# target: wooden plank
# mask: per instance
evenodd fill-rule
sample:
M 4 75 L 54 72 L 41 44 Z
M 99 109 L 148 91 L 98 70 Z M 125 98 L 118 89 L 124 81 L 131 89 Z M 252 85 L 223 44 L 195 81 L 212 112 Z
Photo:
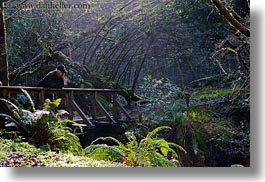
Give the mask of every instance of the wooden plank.
M 72 103 L 71 105 L 71 100 L 74 100 L 73 95 L 73 94 L 74 93 L 70 92 L 66 94 L 65 97 L 65 104 L 67 108 L 67 110 L 69 114 L 69 119 L 72 120 L 73 120 L 74 117 Z
M 38 95 L 39 99 L 38 107 L 41 108 L 43 107 L 44 103 L 44 92 L 45 91 L 41 90 Z
M 7 99 L 8 99 L 8 89 L 3 89 L 1 93 L 2 93 L 2 98 Z
M 97 109 L 96 111 L 97 106 L 96 102 L 97 98 L 97 92 L 95 92 L 93 93 L 92 106 L 92 117 L 95 122 L 97 118 L 96 119 L 97 115 Z
M 0 129 L 5 129 L 5 123 L 6 119 L 4 117 L 0 117 Z
M 132 118 L 122 105 L 117 101 L 117 105 L 120 110 L 124 113 L 127 118 L 127 119 L 132 120 L 134 120 Z
M 76 110 L 82 119 L 87 122 L 90 126 L 94 127 L 95 126 L 88 118 L 77 104 L 74 100 L 71 100 L 72 107 Z
M 34 92 L 36 93 L 42 90 L 43 90 L 48 93 L 54 93 L 52 92 L 61 93 L 68 93 L 70 91 L 74 91 L 76 93 L 87 93 L 102 92 L 107 93 L 118 92 L 121 90 L 113 89 L 99 89 L 81 88 L 66 88 L 58 89 L 50 88 L 36 87 L 18 86 L 0 86 L 0 90 L 7 89 L 11 92 L 15 92 L 17 93 L 21 91 L 20 89 L 22 88 L 28 91 L 29 92 Z
M 44 93 L 55 93 L 68 95 L 70 91 L 69 100 L 70 106 L 69 108 L 71 113 L 73 109 L 76 109 L 79 113 L 84 119 L 86 121 L 91 123 L 87 118 L 83 112 L 76 103 L 73 98 L 73 94 L 85 94 L 89 93 L 93 94 L 92 105 L 92 117 L 95 122 L 96 120 L 97 112 L 97 108 L 99 108 L 100 112 L 104 114 L 110 121 L 114 122 L 118 121 L 118 114 L 119 114 L 118 110 L 120 109 L 122 113 L 124 113 L 126 117 L 130 120 L 132 120 L 132 118 L 129 114 L 117 100 L 117 94 L 120 90 L 112 89 L 92 89 L 72 88 L 54 89 L 38 87 L 31 87 L 11 86 L 0 86 L 0 92 L 4 98 L 7 98 L 8 94 L 13 93 L 20 93 L 22 88 L 26 90 L 30 93 L 36 93 L 40 94 L 40 99 L 42 102 L 44 95 Z M 111 93 L 113 96 L 113 107 L 112 109 L 113 119 L 110 115 L 99 101 L 97 98 L 97 93 Z
M 118 115 L 117 100 L 117 93 L 116 92 L 112 94 L 112 108 L 113 116 L 115 121 L 118 121 Z
M 98 99 L 94 100 L 96 101 L 96 104 L 98 108 L 99 108 L 103 115 L 104 114 L 107 118 L 107 119 L 114 123 L 116 123 L 116 121 L 111 117 L 107 111 L 103 106 Z

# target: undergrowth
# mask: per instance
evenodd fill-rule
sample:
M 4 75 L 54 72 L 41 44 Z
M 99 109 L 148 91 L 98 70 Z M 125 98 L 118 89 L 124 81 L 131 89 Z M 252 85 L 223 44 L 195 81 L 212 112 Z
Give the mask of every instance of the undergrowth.
M 126 164 L 130 166 L 153 167 L 180 167 L 181 165 L 179 161 L 179 156 L 176 151 L 182 152 L 186 154 L 185 149 L 181 147 L 181 146 L 171 142 L 167 142 L 164 138 L 159 138 L 157 134 L 163 130 L 167 130 L 172 128 L 166 126 L 158 127 L 151 132 L 144 138 L 138 142 L 133 132 L 126 133 L 127 137 L 129 141 L 125 145 L 116 139 L 112 137 L 101 137 L 92 142 L 93 143 L 84 150 L 86 154 L 96 159 L 115 161 L 122 161 Z M 97 144 L 97 142 L 102 140 L 105 141 L 114 141 L 117 145 L 110 146 L 103 144 Z
M 228 97 L 234 94 L 235 92 L 235 90 L 231 89 L 220 89 L 212 88 L 208 88 L 203 90 L 197 91 L 196 90 L 193 94 L 193 97 L 196 98 L 201 99 L 199 100 L 209 99 L 213 99 L 221 97 Z
M 75 155 L 69 151 L 68 153 L 62 152 L 55 152 L 43 147 L 42 148 L 38 148 L 33 145 L 29 144 L 28 142 L 24 142 L 19 139 L 12 140 L 10 139 L 5 139 L 0 136 L 0 146 L 1 144 L 0 153 L 0 167 L 127 167 L 124 164 L 107 161 L 100 160 L 96 160 L 86 156 L 81 156 Z M 2 129 L 1 133 L 3 134 L 4 132 Z
M 228 157 L 229 153 L 238 155 L 236 149 L 247 156 L 250 143 L 249 140 L 249 130 L 244 119 L 246 114 L 241 113 L 243 120 L 235 114 L 239 111 L 247 111 L 248 105 L 248 100 L 239 101 L 241 104 L 236 103 L 233 99 L 237 96 L 238 92 L 236 89 L 212 88 L 189 89 L 190 99 L 190 103 L 188 107 L 185 101 L 185 92 L 166 80 L 157 80 L 149 77 L 144 80 L 142 91 L 144 97 L 149 97 L 150 102 L 145 112 L 141 113 L 136 127 L 142 127 L 134 130 L 138 132 L 137 136 L 141 136 L 147 131 L 160 126 L 169 126 L 173 129 L 169 132 L 168 132 L 165 138 L 167 141 L 171 141 L 177 143 L 185 148 L 187 152 L 186 156 L 182 157 L 184 166 L 196 166 L 219 165 L 229 165 L 229 161 L 225 164 L 220 162 L 220 161 L 214 151 L 226 153 Z M 240 149 L 240 142 L 241 138 L 243 142 L 241 147 L 245 149 Z M 233 124 L 237 121 L 237 125 Z

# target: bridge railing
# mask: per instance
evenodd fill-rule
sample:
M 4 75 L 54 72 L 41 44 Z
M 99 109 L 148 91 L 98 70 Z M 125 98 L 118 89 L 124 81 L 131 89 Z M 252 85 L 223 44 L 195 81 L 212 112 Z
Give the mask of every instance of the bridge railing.
M 0 97 L 5 98 L 3 99 L 8 99 L 10 94 L 17 94 L 22 93 L 22 89 L 26 90 L 30 94 L 38 94 L 39 106 L 43 106 L 45 99 L 45 94 L 56 94 L 63 95 L 63 99 L 66 107 L 65 109 L 69 112 L 70 119 L 73 119 L 74 115 L 74 111 L 76 111 L 85 123 L 89 126 L 94 127 L 94 123 L 99 119 L 98 114 L 99 112 L 105 117 L 107 121 L 111 123 L 115 123 L 119 122 L 123 120 L 129 121 L 133 120 L 129 113 L 125 109 L 117 100 L 117 96 L 120 90 L 112 89 L 100 89 L 78 88 L 68 88 L 56 89 L 37 87 L 13 86 L 0 86 Z M 75 97 L 78 94 L 90 95 L 92 99 L 91 105 L 92 111 L 91 115 L 92 117 L 92 121 L 80 107 L 78 103 L 76 102 Z M 110 94 L 111 96 L 112 111 L 110 113 L 103 105 L 99 99 L 99 94 Z M 124 115 L 123 119 L 121 119 L 121 115 Z

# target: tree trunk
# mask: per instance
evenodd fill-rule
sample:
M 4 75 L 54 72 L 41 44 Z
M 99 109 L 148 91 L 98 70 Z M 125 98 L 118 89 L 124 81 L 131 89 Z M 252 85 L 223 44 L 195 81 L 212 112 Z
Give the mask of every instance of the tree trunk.
M 0 81 L 4 84 L 2 85 L 7 86 L 9 85 L 8 68 L 7 52 L 6 37 L 5 19 L 4 18 L 4 4 L 3 0 L 0 0 L 0 66 Z

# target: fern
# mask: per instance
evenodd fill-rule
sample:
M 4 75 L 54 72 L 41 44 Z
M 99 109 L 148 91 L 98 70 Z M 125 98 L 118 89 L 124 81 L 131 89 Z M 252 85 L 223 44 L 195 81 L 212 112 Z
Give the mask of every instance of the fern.
M 132 166 L 136 166 L 151 167 L 155 166 L 166 167 L 173 167 L 180 166 L 179 157 L 178 153 L 172 148 L 174 147 L 180 150 L 185 153 L 187 152 L 180 146 L 176 144 L 170 143 L 163 139 L 158 139 L 154 138 L 160 131 L 172 128 L 166 126 L 162 126 L 155 129 L 151 132 L 143 139 L 138 143 L 135 136 L 132 132 L 127 132 L 126 135 L 129 141 L 125 145 L 113 137 L 101 137 L 93 141 L 90 146 L 85 149 L 84 150 L 87 155 L 94 157 L 98 159 L 99 155 L 101 160 L 119 159 L 123 159 L 126 164 Z M 100 141 L 113 141 L 118 145 L 111 146 L 99 144 L 95 143 Z M 114 157 L 110 157 L 111 154 Z M 168 155 L 171 154 L 171 157 Z
M 167 129 L 171 130 L 171 127 L 167 126 L 162 126 L 158 127 L 151 132 L 147 135 L 147 138 L 152 138 L 156 135 L 161 131 Z
M 128 150 L 124 144 L 115 138 L 113 137 L 100 137 L 95 140 L 91 142 L 91 146 L 92 145 L 97 142 L 101 140 L 104 141 L 113 141 L 117 143 L 119 145 L 116 145 L 117 147 L 125 151 Z
M 46 100 L 43 110 L 35 110 L 32 112 L 27 110 L 19 109 L 16 105 L 9 101 L 4 99 L 0 99 L 9 109 L 12 113 L 11 117 L 10 115 L 0 113 L 0 116 L 8 118 L 10 121 L 15 123 L 23 133 L 24 137 L 28 138 L 28 140 L 38 144 L 45 144 L 49 143 L 55 150 L 69 151 L 75 153 L 73 154 L 81 153 L 82 149 L 81 145 L 77 136 L 71 132 L 71 128 L 68 127 L 67 124 L 71 123 L 79 127 L 82 133 L 83 131 L 82 125 L 70 120 L 59 120 L 59 115 L 66 112 L 60 111 L 60 113 L 52 114 L 52 110 L 59 106 L 61 99 L 58 99 L 53 102 Z M 32 101 L 29 94 L 24 90 L 22 88 L 22 92 L 26 95 L 28 99 Z
M 54 101 L 53 102 L 48 99 L 46 99 L 43 107 L 43 110 L 52 111 L 53 110 L 60 105 L 62 99 L 60 98 L 58 98 Z
M 88 154 L 88 156 L 93 158 L 97 160 L 104 160 L 117 161 L 123 159 L 125 157 L 125 153 L 123 151 L 116 147 L 110 146 L 103 144 L 99 144 L 95 145 L 91 145 L 89 146 L 84 150 L 85 154 Z

